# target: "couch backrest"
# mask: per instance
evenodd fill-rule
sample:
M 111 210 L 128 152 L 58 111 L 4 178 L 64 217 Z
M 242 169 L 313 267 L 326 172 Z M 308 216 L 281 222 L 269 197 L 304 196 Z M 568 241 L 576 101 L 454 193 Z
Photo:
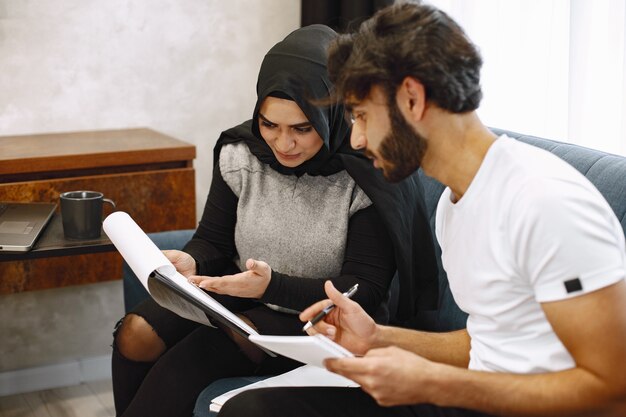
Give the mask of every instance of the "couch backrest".
M 547 150 L 553 153 L 569 163 L 587 177 L 605 197 L 617 216 L 626 235 L 626 158 L 579 146 L 498 129 L 491 129 L 495 134 L 500 135 L 504 133 L 513 138 Z M 467 316 L 457 306 L 449 289 L 447 276 L 441 265 L 441 250 L 434 235 L 436 207 L 444 186 L 434 179 L 425 175 L 420 168 L 420 175 L 425 189 L 426 205 L 435 243 L 439 266 L 439 309 L 435 311 L 420 312 L 408 325 L 425 330 L 442 331 L 464 328 Z

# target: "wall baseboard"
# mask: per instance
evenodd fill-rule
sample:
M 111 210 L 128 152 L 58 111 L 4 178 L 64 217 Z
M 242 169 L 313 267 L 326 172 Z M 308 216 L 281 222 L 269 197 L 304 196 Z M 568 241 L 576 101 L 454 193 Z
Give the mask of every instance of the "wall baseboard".
M 4 396 L 61 387 L 75 385 L 85 382 L 111 378 L 111 356 L 108 355 L 94 357 L 84 358 L 69 362 L 58 364 L 1 372 L 0 375 L 0 396 Z

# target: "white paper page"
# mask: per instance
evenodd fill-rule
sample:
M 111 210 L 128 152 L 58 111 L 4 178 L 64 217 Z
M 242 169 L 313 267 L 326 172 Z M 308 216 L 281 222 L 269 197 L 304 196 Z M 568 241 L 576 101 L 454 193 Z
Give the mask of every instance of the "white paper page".
M 354 356 L 351 352 L 324 336 L 318 334 L 313 336 L 284 336 L 256 335 L 250 336 L 249 340 L 274 352 L 298 361 L 323 368 L 323 360 L 327 358 L 331 358 L 350 357 Z
M 227 400 L 244 391 L 251 389 L 271 387 L 299 387 L 304 386 L 317 387 L 321 386 L 344 387 L 358 387 L 359 385 L 351 380 L 320 367 L 309 365 L 305 365 L 289 372 L 238 388 L 227 392 L 213 399 L 210 408 L 211 411 L 218 412 Z
M 127 213 L 118 211 L 109 215 L 103 222 L 104 231 L 144 286 L 148 290 L 148 278 L 153 271 L 157 270 L 176 284 L 183 291 L 212 310 L 220 314 L 227 319 L 249 334 L 257 334 L 259 333 L 233 313 L 227 309 L 205 292 L 187 281 L 185 277 L 177 271 L 171 263 Z M 183 317 L 205 324 L 211 325 L 202 310 L 184 307 L 171 310 Z M 171 303 L 174 308 L 181 302 Z
M 109 215 L 103 222 L 103 229 L 116 248 L 142 283 L 146 289 L 148 289 L 147 280 L 150 274 L 154 271 L 158 269 L 162 272 L 174 272 L 175 268 L 157 247 L 126 212 L 117 211 Z

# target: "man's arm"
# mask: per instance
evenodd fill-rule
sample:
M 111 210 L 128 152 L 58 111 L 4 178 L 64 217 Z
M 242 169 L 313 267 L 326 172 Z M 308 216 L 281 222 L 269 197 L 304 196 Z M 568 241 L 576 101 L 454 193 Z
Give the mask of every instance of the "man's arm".
M 377 325 L 374 321 L 363 309 L 360 305 L 341 294 L 334 286 L 331 281 L 326 281 L 324 287 L 329 299 L 317 302 L 303 311 L 300 315 L 300 319 L 304 322 L 310 320 L 320 311 L 332 303 L 337 307 L 322 321 L 306 332 L 311 334 L 320 332 L 357 355 L 364 355 L 371 349 L 390 346 L 398 346 L 423 356 L 431 360 L 457 366 L 466 367 L 469 362 L 469 338 L 465 330 L 446 333 L 431 333 L 401 328 Z
M 466 329 L 451 332 L 439 333 L 426 332 L 402 328 L 378 325 L 375 338 L 372 342 L 370 348 L 378 348 L 391 346 L 395 346 L 409 351 L 419 355 L 431 361 L 467 368 L 469 361 L 470 339 Z
M 422 357 L 394 347 L 372 350 L 363 358 L 336 359 L 327 361 L 328 368 L 356 381 L 382 405 L 426 403 L 477 410 L 492 414 L 511 416 L 626 416 L 626 307 L 626 282 L 621 282 L 579 297 L 543 304 L 544 311 L 553 328 L 575 360 L 576 367 L 569 370 L 551 373 L 524 375 L 471 371 L 427 360 Z

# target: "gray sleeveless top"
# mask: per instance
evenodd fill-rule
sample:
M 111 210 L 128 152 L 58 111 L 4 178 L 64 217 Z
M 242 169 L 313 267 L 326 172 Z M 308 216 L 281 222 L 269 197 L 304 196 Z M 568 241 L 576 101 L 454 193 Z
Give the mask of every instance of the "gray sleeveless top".
M 307 174 L 300 176 L 280 174 L 254 156 L 244 142 L 224 145 L 220 153 L 219 167 L 224 180 L 238 198 L 237 219 L 235 230 L 235 243 L 239 257 L 234 260 L 242 271 L 246 270 L 245 260 L 252 258 L 267 262 L 273 270 L 284 274 L 308 278 L 326 279 L 340 274 L 346 246 L 349 218 L 356 212 L 371 205 L 371 201 L 345 170 L 329 176 L 311 176 Z M 275 306 L 268 306 L 281 311 L 292 311 Z

